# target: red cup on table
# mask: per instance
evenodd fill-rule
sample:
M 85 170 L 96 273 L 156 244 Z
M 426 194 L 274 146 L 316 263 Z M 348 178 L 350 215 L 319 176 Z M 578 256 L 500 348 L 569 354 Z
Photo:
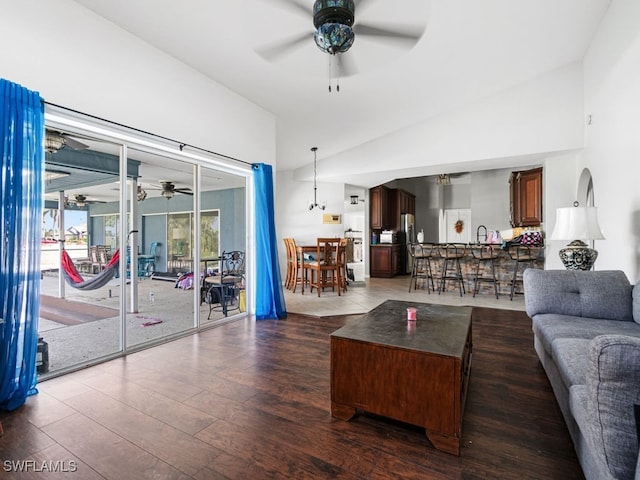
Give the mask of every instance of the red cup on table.
M 407 310 L 407 320 L 410 321 L 416 321 L 416 312 L 417 312 L 416 308 L 412 307 L 408 307 Z

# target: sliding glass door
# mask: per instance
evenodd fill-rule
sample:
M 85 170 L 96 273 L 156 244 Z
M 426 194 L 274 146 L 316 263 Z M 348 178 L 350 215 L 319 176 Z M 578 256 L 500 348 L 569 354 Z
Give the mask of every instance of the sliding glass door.
M 119 287 L 121 280 L 117 275 L 117 265 L 110 265 L 113 256 L 118 254 L 122 233 L 118 228 L 119 206 L 118 190 L 120 171 L 119 145 L 86 136 L 75 136 L 73 132 L 47 127 L 46 134 L 47 151 L 45 157 L 45 204 L 42 216 L 41 265 L 41 289 L 39 327 L 40 345 L 44 361 L 37 367 L 40 374 L 45 375 L 92 363 L 97 359 L 117 355 L 122 349 L 120 334 L 121 316 Z M 109 215 L 94 216 L 95 209 L 110 204 Z
M 51 375 L 85 366 L 194 332 L 203 327 L 230 320 L 244 312 L 240 301 L 244 296 L 246 276 L 243 268 L 223 292 L 232 298 L 211 294 L 211 284 L 220 284 L 226 265 L 221 259 L 228 252 L 241 252 L 243 260 L 247 249 L 246 204 L 248 174 L 240 174 L 208 164 L 207 159 L 148 145 L 151 142 L 116 141 L 120 132 L 113 131 L 113 142 L 107 129 L 94 137 L 86 132 L 89 127 L 68 128 L 56 120 L 48 128 L 51 132 L 46 159 L 46 189 L 43 216 L 41 313 L 40 334 L 48 355 L 48 365 L 41 367 L 41 375 Z M 61 253 L 62 247 L 69 254 L 67 262 Z

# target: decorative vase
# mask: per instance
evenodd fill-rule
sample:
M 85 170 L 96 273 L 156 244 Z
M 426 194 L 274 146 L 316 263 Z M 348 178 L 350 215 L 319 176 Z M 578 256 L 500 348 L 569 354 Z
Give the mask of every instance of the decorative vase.
M 424 233 L 422 229 L 418 232 L 417 237 L 417 242 L 421 244 L 424 243 Z
M 586 271 L 591 270 L 597 258 L 598 254 L 596 250 L 589 248 L 587 244 L 579 240 L 575 240 L 566 247 L 560 250 L 559 253 L 560 258 L 567 270 L 581 270 Z

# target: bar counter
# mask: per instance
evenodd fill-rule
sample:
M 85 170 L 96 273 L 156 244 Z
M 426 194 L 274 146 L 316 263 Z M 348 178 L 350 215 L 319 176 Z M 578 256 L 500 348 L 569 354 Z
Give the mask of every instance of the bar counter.
M 465 246 L 464 255 L 459 259 L 465 289 L 467 294 L 472 294 L 478 261 L 474 256 L 472 251 L 478 252 L 479 248 L 486 251 L 491 247 L 496 254 L 494 261 L 495 274 L 499 296 L 510 295 L 516 264 L 518 269 L 515 293 L 522 294 L 522 285 L 521 280 L 523 271 L 527 268 L 544 268 L 544 246 L 529 247 L 512 245 L 505 249 L 498 244 L 490 245 L 470 244 Z M 439 289 L 444 261 L 438 252 L 438 248 L 445 245 L 424 244 L 425 252 L 430 252 L 430 262 L 436 291 Z M 490 282 L 480 281 L 478 294 L 494 295 L 494 285 Z M 491 277 L 491 267 L 489 261 L 480 261 L 479 277 Z M 458 283 L 448 279 L 445 283 L 445 291 L 458 291 L 459 287 Z M 427 288 L 426 280 L 419 280 L 418 287 Z

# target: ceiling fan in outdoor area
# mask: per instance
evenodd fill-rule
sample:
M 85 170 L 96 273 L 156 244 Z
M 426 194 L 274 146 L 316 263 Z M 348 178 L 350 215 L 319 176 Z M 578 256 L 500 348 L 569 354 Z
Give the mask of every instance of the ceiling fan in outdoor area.
M 107 202 L 97 200 L 93 200 L 89 199 L 86 195 L 80 194 L 76 194 L 73 198 L 65 197 L 65 207 L 73 206 L 81 208 L 89 204 L 105 203 Z
M 375 24 L 356 21 L 356 6 L 359 11 L 377 0 L 316 0 L 311 10 L 309 4 L 303 0 L 269 0 L 271 4 L 276 5 L 291 12 L 313 20 L 314 29 L 299 33 L 261 47 L 256 47 L 256 52 L 268 61 L 276 61 L 300 47 L 313 38 L 318 48 L 336 61 L 337 76 L 348 76 L 358 73 L 353 57 L 345 54 L 350 50 L 357 36 L 366 37 L 388 43 L 392 43 L 401 48 L 411 49 L 423 35 L 424 25 L 408 24 L 401 25 L 379 22 Z M 331 93 L 331 84 L 328 89 Z M 339 91 L 339 83 L 336 90 Z
M 48 153 L 55 153 L 65 147 L 75 150 L 81 150 L 88 149 L 89 146 L 75 139 L 69 134 L 50 129 L 46 129 L 45 142 L 45 151 Z
M 160 181 L 161 187 L 161 195 L 167 199 L 171 199 L 177 193 L 188 195 L 193 195 L 192 189 L 187 187 L 181 188 L 176 188 L 175 183 L 170 181 Z

